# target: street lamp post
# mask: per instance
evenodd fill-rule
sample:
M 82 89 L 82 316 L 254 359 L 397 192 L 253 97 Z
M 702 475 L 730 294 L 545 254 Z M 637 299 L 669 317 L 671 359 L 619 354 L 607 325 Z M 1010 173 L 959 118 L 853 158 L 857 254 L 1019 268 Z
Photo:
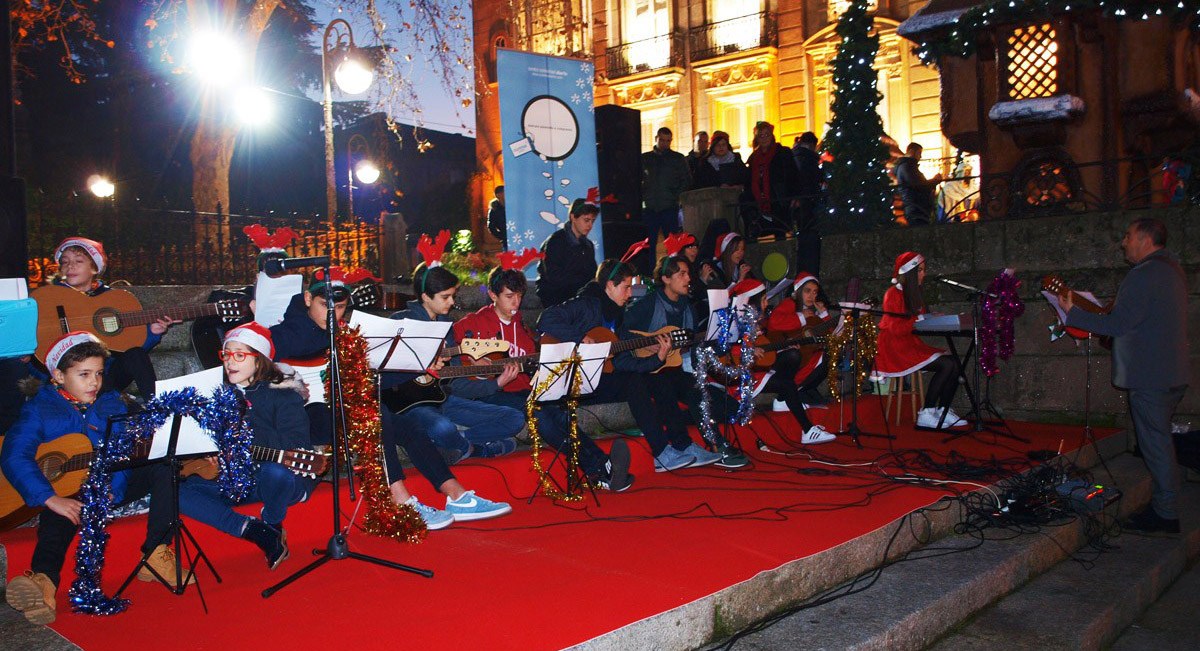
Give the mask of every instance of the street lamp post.
M 355 154 L 359 153 L 359 160 L 365 160 L 369 155 L 369 146 L 365 137 L 360 134 L 354 134 L 350 138 L 347 144 L 347 168 L 348 190 L 348 218 L 353 221 L 356 221 L 353 206 L 354 194 Z
M 356 49 L 351 28 L 348 22 L 343 19 L 335 19 L 329 23 L 324 32 L 322 42 L 322 78 L 325 138 L 326 186 L 327 211 L 331 226 L 335 223 L 337 210 L 336 177 L 334 163 L 335 152 L 334 147 L 332 104 L 330 75 L 331 53 L 340 53 L 337 70 L 335 76 L 341 90 L 350 94 L 357 94 L 365 91 L 371 82 L 370 70 L 365 70 L 351 57 Z

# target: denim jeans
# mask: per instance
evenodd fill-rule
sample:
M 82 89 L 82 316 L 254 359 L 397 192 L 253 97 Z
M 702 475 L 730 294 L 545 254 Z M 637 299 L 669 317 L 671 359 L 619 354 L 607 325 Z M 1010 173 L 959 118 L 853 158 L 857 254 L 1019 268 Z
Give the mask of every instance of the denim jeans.
M 259 502 L 263 503 L 261 518 L 264 522 L 277 527 L 283 523 L 288 507 L 307 499 L 315 486 L 315 481 L 295 474 L 282 465 L 274 462 L 263 462 L 257 471 L 255 487 L 245 500 L 234 502 L 221 493 L 218 482 L 192 477 L 183 482 L 180 488 L 180 509 L 183 514 L 235 537 L 240 537 L 248 517 L 231 510 L 233 505 Z
M 556 403 L 541 403 L 537 416 L 537 420 L 540 437 L 545 444 L 561 452 L 566 452 L 569 429 L 569 417 L 566 411 Z M 586 475 L 602 471 L 609 458 L 586 433 L 579 432 L 579 463 Z M 498 392 L 480 399 L 485 402 L 519 409 L 523 414 L 530 390 L 515 392 Z
M 424 432 L 401 424 L 397 416 L 384 407 L 381 411 L 381 440 L 384 450 L 386 476 L 389 484 L 406 478 L 397 450 L 397 446 L 403 447 L 414 467 L 437 489 L 454 477 L 432 441 Z
M 451 395 L 439 406 L 418 406 L 395 416 L 395 424 L 400 427 L 414 429 L 427 435 L 437 447 L 449 450 L 457 450 L 465 455 L 472 444 L 479 444 L 514 437 L 524 426 L 524 415 L 515 409 L 461 398 Z M 465 426 L 465 430 L 459 431 L 458 425 Z

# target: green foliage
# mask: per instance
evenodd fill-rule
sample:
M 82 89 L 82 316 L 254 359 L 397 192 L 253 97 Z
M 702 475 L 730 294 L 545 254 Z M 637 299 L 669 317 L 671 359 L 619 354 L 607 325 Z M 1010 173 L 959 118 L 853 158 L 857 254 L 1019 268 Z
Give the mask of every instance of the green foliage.
M 877 108 L 882 97 L 876 86 L 878 77 L 873 65 L 879 45 L 879 35 L 873 31 L 873 18 L 867 13 L 867 0 L 855 0 L 840 17 L 836 32 L 842 39 L 832 65 L 832 76 L 835 87 L 831 110 L 833 116 L 823 144 L 834 160 L 827 163 L 829 206 L 832 219 L 839 225 L 865 229 L 890 220 L 891 186 L 885 166 L 889 151 L 881 139 L 884 134 Z

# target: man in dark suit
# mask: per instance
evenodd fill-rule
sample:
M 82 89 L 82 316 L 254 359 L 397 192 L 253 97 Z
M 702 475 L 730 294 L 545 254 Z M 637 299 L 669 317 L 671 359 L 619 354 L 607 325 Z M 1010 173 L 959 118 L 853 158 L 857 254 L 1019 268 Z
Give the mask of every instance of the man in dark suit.
M 1130 411 L 1139 447 L 1152 479 L 1152 503 L 1124 524 L 1124 529 L 1148 533 L 1178 533 L 1180 529 L 1176 502 L 1180 484 L 1180 471 L 1177 465 L 1170 420 L 1189 383 L 1187 328 L 1187 279 L 1175 256 L 1165 250 L 1167 231 L 1162 221 L 1150 217 L 1135 220 L 1128 228 L 1120 244 L 1125 258 L 1133 266 L 1120 285 L 1112 311 L 1107 314 L 1093 314 L 1074 306 L 1069 295 L 1062 297 L 1068 325 L 1113 338 L 1113 384 L 1128 390 Z

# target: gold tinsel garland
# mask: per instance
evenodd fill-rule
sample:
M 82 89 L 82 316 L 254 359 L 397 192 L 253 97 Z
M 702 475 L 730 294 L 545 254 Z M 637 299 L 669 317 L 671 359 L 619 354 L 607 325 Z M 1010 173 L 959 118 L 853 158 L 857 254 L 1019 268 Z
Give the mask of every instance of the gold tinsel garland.
M 578 457 L 580 436 L 578 430 L 577 408 L 582 381 L 582 371 L 574 374 L 567 396 L 567 410 L 569 422 L 566 459 L 567 491 L 560 490 L 550 476 L 549 470 L 542 467 L 540 456 L 542 444 L 536 416 L 540 406 L 536 397 L 545 393 L 552 383 L 573 365 L 582 364 L 576 352 L 571 358 L 563 360 L 548 373 L 546 378 L 531 391 L 526 406 L 527 425 L 530 433 L 532 453 L 532 465 L 542 491 L 550 499 L 570 502 L 582 500 L 586 484 L 580 485 L 578 493 L 571 491 L 571 478 L 576 476 L 579 466 Z
M 862 395 L 862 387 L 868 377 L 877 353 L 877 342 L 878 330 L 875 320 L 868 315 L 862 315 L 857 325 L 857 358 L 850 361 L 856 395 Z M 854 317 L 847 315 L 842 327 L 827 338 L 826 354 L 828 366 L 828 380 L 831 397 L 840 402 L 842 396 L 839 384 L 841 356 L 845 348 L 853 344 L 851 337 L 855 330 Z
M 425 523 L 415 508 L 408 504 L 397 505 L 393 502 L 383 465 L 383 451 L 381 437 L 381 417 L 374 376 L 367 361 L 367 341 L 361 336 L 357 327 L 352 330 L 341 327 L 337 337 L 343 403 L 349 424 L 348 440 L 351 451 L 357 456 L 362 495 L 366 502 L 365 530 L 369 533 L 411 543 L 420 542 L 428 532 Z M 326 377 L 326 395 L 331 397 L 330 380 Z

